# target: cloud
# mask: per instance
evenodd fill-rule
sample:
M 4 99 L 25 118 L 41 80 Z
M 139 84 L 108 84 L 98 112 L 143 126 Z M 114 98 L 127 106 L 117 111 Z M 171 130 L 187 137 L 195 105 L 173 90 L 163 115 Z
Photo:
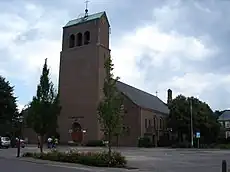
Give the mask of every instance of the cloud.
M 229 108 L 228 102 L 230 101 L 227 96 L 221 97 L 222 103 L 218 103 L 221 101 L 215 98 L 222 94 L 222 92 L 229 92 L 229 74 L 221 74 L 213 68 L 211 71 L 205 69 L 210 65 L 210 61 L 217 58 L 223 51 L 222 47 L 215 43 L 213 36 L 204 29 L 203 33 L 195 34 L 178 31 L 192 26 L 184 17 L 194 13 L 188 13 L 192 10 L 187 7 L 184 7 L 179 3 L 170 4 L 153 10 L 153 17 L 156 22 L 150 22 L 124 34 L 123 37 L 113 44 L 112 53 L 115 64 L 115 72 L 122 80 L 155 94 L 155 90 L 159 92 L 158 96 L 164 100 L 166 100 L 166 90 L 169 88 L 173 89 L 174 97 L 179 94 L 183 94 L 187 96 L 195 96 L 209 103 L 213 109 L 218 108 Z M 210 13 L 208 8 L 204 9 L 199 6 L 200 10 Z M 181 23 L 185 22 L 178 27 L 177 23 Z M 214 96 L 209 96 L 210 94 Z
M 168 74 L 167 79 L 177 72 L 182 73 L 191 72 L 190 68 L 187 68 L 189 61 L 193 61 L 197 62 L 204 61 L 216 54 L 217 52 L 214 47 L 210 47 L 206 45 L 199 39 L 195 37 L 185 36 L 178 33 L 170 32 L 172 33 L 167 33 L 160 30 L 154 25 L 146 25 L 148 26 L 141 27 L 135 30 L 124 35 L 119 41 L 114 43 L 112 47 L 112 55 L 114 59 L 115 67 L 115 71 L 117 75 L 122 76 L 122 80 L 128 81 L 135 85 L 138 84 L 137 79 L 142 79 L 146 76 L 151 76 L 151 73 L 158 73 L 158 79 L 162 75 Z M 157 72 L 159 70 L 163 70 L 161 69 L 165 69 L 165 74 Z M 140 62 L 141 60 L 142 62 L 141 68 L 139 68 Z M 155 78 L 152 78 L 154 83 Z
M 111 53 L 115 64 L 115 74 L 121 77 L 122 81 L 140 88 L 154 94 L 158 90 L 158 95 L 161 99 L 166 100 L 166 92 L 168 88 L 172 88 L 174 97 L 178 94 L 183 94 L 187 96 L 193 95 L 209 103 L 213 109 L 218 108 L 229 108 L 230 99 L 225 95 L 229 93 L 230 75 L 229 58 L 230 52 L 228 47 L 230 22 L 226 17 L 229 13 L 230 2 L 222 2 L 215 0 L 211 1 L 203 0 L 205 1 L 160 0 L 146 1 L 146 3 L 130 0 L 120 3 L 120 0 L 111 2 L 103 0 L 90 2 L 90 13 L 106 10 L 112 27 Z M 16 94 L 19 98 L 19 104 L 24 105 L 30 100 L 35 91 L 43 63 L 45 58 L 48 58 L 48 63 L 51 68 L 53 82 L 57 83 L 62 34 L 62 28 L 68 20 L 78 17 L 84 10 L 84 4 L 77 1 L 72 0 L 64 2 L 60 0 L 55 1 L 55 5 L 48 1 L 26 0 L 12 2 L 4 1 L 0 2 L 0 73 L 8 78 L 15 86 Z M 116 12 L 119 8 L 120 12 Z

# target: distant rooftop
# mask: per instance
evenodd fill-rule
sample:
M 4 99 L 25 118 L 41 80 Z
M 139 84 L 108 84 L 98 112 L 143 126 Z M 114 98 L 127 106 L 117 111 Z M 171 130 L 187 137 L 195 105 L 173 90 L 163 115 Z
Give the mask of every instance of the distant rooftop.
M 230 120 L 230 110 L 226 110 L 219 116 L 218 120 L 221 121 Z
M 99 19 L 105 14 L 106 14 L 104 10 L 103 12 L 96 13 L 89 15 L 86 17 L 84 17 L 84 16 L 77 19 L 72 20 L 67 23 L 64 27 L 67 27 L 75 25 L 84 23 L 90 21 L 94 20 Z

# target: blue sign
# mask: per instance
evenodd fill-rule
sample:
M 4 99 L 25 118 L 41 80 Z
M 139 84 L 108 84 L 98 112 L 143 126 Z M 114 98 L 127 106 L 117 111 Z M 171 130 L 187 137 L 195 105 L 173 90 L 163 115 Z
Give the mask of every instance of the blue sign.
M 200 138 L 200 132 L 196 132 L 196 138 Z

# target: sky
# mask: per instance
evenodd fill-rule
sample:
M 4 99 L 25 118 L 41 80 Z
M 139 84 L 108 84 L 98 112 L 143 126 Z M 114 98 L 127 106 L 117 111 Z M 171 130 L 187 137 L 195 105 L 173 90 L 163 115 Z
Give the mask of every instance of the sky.
M 173 90 L 173 98 L 180 94 L 187 96 L 194 96 L 209 104 L 213 111 L 217 109 L 221 110 L 230 108 L 230 17 L 230 0 L 146 0 L 142 1 L 138 0 L 90 0 L 89 5 L 89 14 L 102 11 L 106 11 L 111 27 L 111 33 L 110 42 L 111 54 L 115 67 L 114 74 L 120 77 L 123 82 L 139 88 L 152 94 L 156 95 L 164 101 L 167 99 L 167 88 Z M 52 80 L 57 86 L 62 36 L 62 28 L 68 21 L 79 17 L 84 14 L 85 5 L 84 0 L 57 0 L 53 1 L 41 0 L 0 0 L 0 74 L 8 80 L 15 89 L 15 94 L 18 98 L 18 105 L 20 109 L 30 101 L 35 93 L 45 58 L 48 58 L 48 64 L 51 70 L 51 74 Z

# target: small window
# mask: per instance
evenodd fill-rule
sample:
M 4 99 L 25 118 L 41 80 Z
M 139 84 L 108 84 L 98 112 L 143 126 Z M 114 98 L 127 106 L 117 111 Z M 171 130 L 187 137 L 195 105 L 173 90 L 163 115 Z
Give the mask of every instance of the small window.
M 160 119 L 160 129 L 164 128 L 163 127 L 163 121 L 161 117 Z
M 151 124 L 151 120 L 149 118 L 149 124 L 148 124 L 150 128 Z
M 84 44 L 86 45 L 90 43 L 90 32 L 88 31 L 87 30 L 84 34 Z
M 73 48 L 75 45 L 75 35 L 72 34 L 69 38 L 69 48 Z
M 153 118 L 154 124 L 154 128 L 156 128 L 156 117 Z
M 82 46 L 82 33 L 78 33 L 77 36 L 77 46 Z
M 149 127 L 146 125 L 148 125 L 148 121 L 149 120 L 145 119 L 145 128 Z

